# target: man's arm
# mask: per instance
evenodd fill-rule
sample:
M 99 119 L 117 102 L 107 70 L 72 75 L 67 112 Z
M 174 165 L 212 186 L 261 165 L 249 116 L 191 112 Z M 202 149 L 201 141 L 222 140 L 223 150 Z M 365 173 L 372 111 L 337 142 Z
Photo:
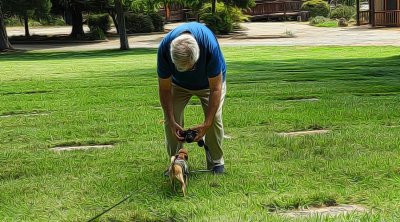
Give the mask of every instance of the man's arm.
M 170 77 L 166 79 L 159 78 L 159 92 L 160 102 L 163 109 L 165 115 L 169 124 L 171 130 L 178 140 L 183 140 L 183 137 L 180 136 L 179 131 L 183 131 L 183 129 L 176 122 L 173 111 L 172 98 L 171 89 L 172 91 L 171 77 Z
M 222 74 L 219 74 L 219 75 L 213 78 L 209 78 L 210 93 L 209 100 L 208 108 L 205 119 L 204 125 L 208 128 L 212 125 L 213 121 L 220 104 L 222 91 Z
M 197 127 L 194 128 L 199 132 L 195 139 L 195 141 L 197 141 L 201 139 L 205 134 L 208 128 L 210 128 L 213 122 L 215 116 L 217 112 L 221 101 L 222 89 L 222 74 L 221 72 L 218 76 L 211 78 L 209 78 L 209 82 L 210 92 L 209 99 L 208 108 L 206 112 L 205 120 L 203 124 Z

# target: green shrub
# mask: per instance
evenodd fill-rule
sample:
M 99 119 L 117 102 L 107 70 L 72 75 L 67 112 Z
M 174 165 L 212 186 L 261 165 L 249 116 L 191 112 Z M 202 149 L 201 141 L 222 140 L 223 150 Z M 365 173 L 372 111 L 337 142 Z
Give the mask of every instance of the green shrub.
M 356 6 L 356 0 L 337 0 L 337 4 L 340 5 L 352 6 Z
M 214 14 L 208 13 L 202 14 L 200 18 L 206 25 L 209 28 L 216 34 L 228 34 L 233 31 L 234 26 L 233 25 L 233 21 L 228 18 L 224 18 L 226 17 L 225 13 L 221 12 L 219 12 Z
M 211 4 L 207 3 L 203 7 L 200 12 L 200 19 L 216 34 L 227 34 L 231 32 L 236 28 L 239 27 L 239 23 L 248 20 L 247 16 L 243 14 L 241 10 L 235 7 L 227 7 L 222 3 L 217 3 L 215 15 L 211 13 Z
M 22 26 L 23 24 L 19 18 L 15 17 L 9 17 L 11 18 L 6 18 L 4 21 L 6 26 L 10 27 L 13 26 Z
M 44 19 L 40 21 L 42 25 L 51 26 L 65 26 L 66 24 L 62 17 L 54 16 L 50 16 L 46 19 Z
M 93 40 L 105 40 L 106 38 L 105 34 L 103 30 L 104 29 L 102 29 L 98 27 L 93 27 L 92 29 L 91 27 L 90 35 Z
M 321 16 L 316 16 L 318 17 L 311 18 L 309 22 L 310 25 L 318 27 L 338 27 L 338 22 L 336 20 L 332 20 L 328 18 Z
M 316 25 L 327 22 L 328 20 L 329 22 L 329 19 L 325 17 L 321 16 L 317 16 L 312 18 L 311 18 L 309 22 L 310 25 Z
M 153 26 L 154 26 L 154 31 L 159 32 L 163 32 L 164 30 L 164 21 L 163 17 L 158 13 L 156 12 L 152 12 L 147 15 L 151 18 Z
M 110 18 L 108 14 L 93 14 L 88 17 L 88 25 L 91 31 L 93 31 L 99 28 L 100 29 L 103 31 L 103 34 L 110 30 L 111 26 L 111 22 Z
M 356 8 L 352 6 L 343 6 L 341 5 L 332 10 L 330 14 L 330 18 L 335 19 L 346 18 L 344 19 L 349 20 L 351 19 L 355 16 L 356 12 Z
M 33 27 L 42 26 L 41 22 L 38 21 L 33 19 L 29 19 L 28 21 L 28 25 L 29 27 Z
M 327 2 L 322 0 L 309 0 L 311 1 L 307 1 L 302 5 L 301 10 L 305 11 L 309 11 L 311 17 L 321 16 L 326 17 L 329 15 L 330 8 Z
M 147 15 L 139 14 L 135 14 L 131 13 L 126 16 L 126 27 L 127 33 L 149 33 L 154 31 L 155 29 L 151 17 Z
M 62 26 L 66 25 L 64 19 L 63 21 L 62 17 L 52 16 L 47 16 L 47 18 L 41 19 L 38 21 L 33 19 L 29 19 L 28 25 L 31 26 Z M 4 21 L 6 26 L 10 26 L 8 27 L 15 26 L 23 26 L 24 24 L 23 20 L 15 16 L 7 18 Z
M 6 26 L 10 26 L 8 27 L 15 26 L 24 26 L 24 22 L 23 18 L 21 21 L 18 17 L 9 17 L 11 18 L 6 18 L 4 21 Z M 41 22 L 38 21 L 33 19 L 29 19 L 28 22 L 28 26 L 31 27 L 36 26 L 40 26 L 42 25 Z

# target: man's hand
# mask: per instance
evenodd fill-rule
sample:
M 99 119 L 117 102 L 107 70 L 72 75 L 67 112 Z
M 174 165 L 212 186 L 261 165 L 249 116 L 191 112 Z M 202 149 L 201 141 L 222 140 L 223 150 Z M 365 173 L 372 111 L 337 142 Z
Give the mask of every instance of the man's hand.
M 183 129 L 180 125 L 175 122 L 170 124 L 170 128 L 172 133 L 176 138 L 179 141 L 183 141 L 184 139 L 185 138 L 181 136 L 181 135 L 184 130 Z
M 194 140 L 196 142 L 197 142 L 203 138 L 206 133 L 207 129 L 211 126 L 208 126 L 203 124 L 198 126 L 197 126 L 193 128 L 190 129 L 195 130 L 198 132 L 198 133 Z

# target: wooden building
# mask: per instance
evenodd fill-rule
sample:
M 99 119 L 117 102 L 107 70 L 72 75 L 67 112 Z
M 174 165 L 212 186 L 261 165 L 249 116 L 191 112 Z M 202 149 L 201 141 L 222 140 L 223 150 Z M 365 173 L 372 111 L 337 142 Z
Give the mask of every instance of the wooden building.
M 267 20 L 275 18 L 286 20 L 290 17 L 294 17 L 296 20 L 300 15 L 302 18 L 302 20 L 305 20 L 307 16 L 306 12 L 301 12 L 301 6 L 303 2 L 302 0 L 256 0 L 256 6 L 250 9 L 246 10 L 246 14 L 250 15 L 251 20 L 267 19 Z
M 357 0 L 357 24 L 359 25 L 370 24 L 374 27 L 379 26 L 400 26 L 400 0 L 370 0 L 368 6 L 370 7 L 366 10 L 360 9 L 360 0 Z
M 302 0 L 256 0 L 256 4 L 255 7 L 245 10 L 244 11 L 245 14 L 249 15 L 251 20 L 270 19 L 276 18 L 279 19 L 286 20 L 290 17 L 297 19 L 300 15 L 302 18 L 302 20 L 307 20 L 307 12 L 302 12 L 301 10 Z M 182 6 L 178 4 L 171 4 L 161 8 L 160 13 L 164 16 L 165 20 L 169 22 L 194 20 L 198 19 L 197 15 L 190 10 L 191 9 L 186 9 Z
M 193 21 L 192 20 L 197 20 L 197 14 L 196 14 L 189 9 L 184 8 L 183 6 L 177 3 L 171 3 L 173 4 L 168 4 L 161 8 L 159 12 L 164 17 L 165 21 L 170 22 Z

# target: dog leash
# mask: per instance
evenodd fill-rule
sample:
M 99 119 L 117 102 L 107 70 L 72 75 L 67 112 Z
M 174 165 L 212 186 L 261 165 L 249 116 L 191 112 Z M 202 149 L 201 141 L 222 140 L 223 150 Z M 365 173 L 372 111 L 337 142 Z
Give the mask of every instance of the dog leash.
M 192 173 L 199 173 L 206 172 L 210 172 L 213 170 L 193 170 L 189 172 Z
M 132 191 L 132 192 L 125 196 L 122 200 L 110 207 L 105 210 L 99 214 L 95 216 L 86 222 L 92 222 L 98 218 L 105 214 L 114 208 L 121 204 L 127 200 L 132 196 L 134 192 L 138 192 L 136 191 Z M 201 140 L 197 143 L 199 147 L 204 147 L 208 154 L 209 149 L 207 145 L 205 144 L 204 140 Z M 212 170 L 193 170 L 195 171 L 190 171 L 191 173 L 202 172 L 209 172 Z
M 209 149 L 207 145 L 205 143 L 203 139 L 202 139 L 198 141 L 197 144 L 199 147 L 203 147 L 205 149 L 206 153 L 208 159 L 211 159 L 211 157 L 209 153 Z M 192 170 L 194 171 L 190 171 L 190 173 L 207 172 L 211 172 L 213 170 Z
M 110 207 L 105 210 L 101 213 L 97 215 L 86 222 L 92 222 L 103 215 L 111 210 L 124 202 L 130 198 L 133 194 L 135 192 L 135 193 L 139 191 L 133 191 L 132 192 L 125 196 L 122 200 Z M 138 190 L 140 191 L 142 190 Z

